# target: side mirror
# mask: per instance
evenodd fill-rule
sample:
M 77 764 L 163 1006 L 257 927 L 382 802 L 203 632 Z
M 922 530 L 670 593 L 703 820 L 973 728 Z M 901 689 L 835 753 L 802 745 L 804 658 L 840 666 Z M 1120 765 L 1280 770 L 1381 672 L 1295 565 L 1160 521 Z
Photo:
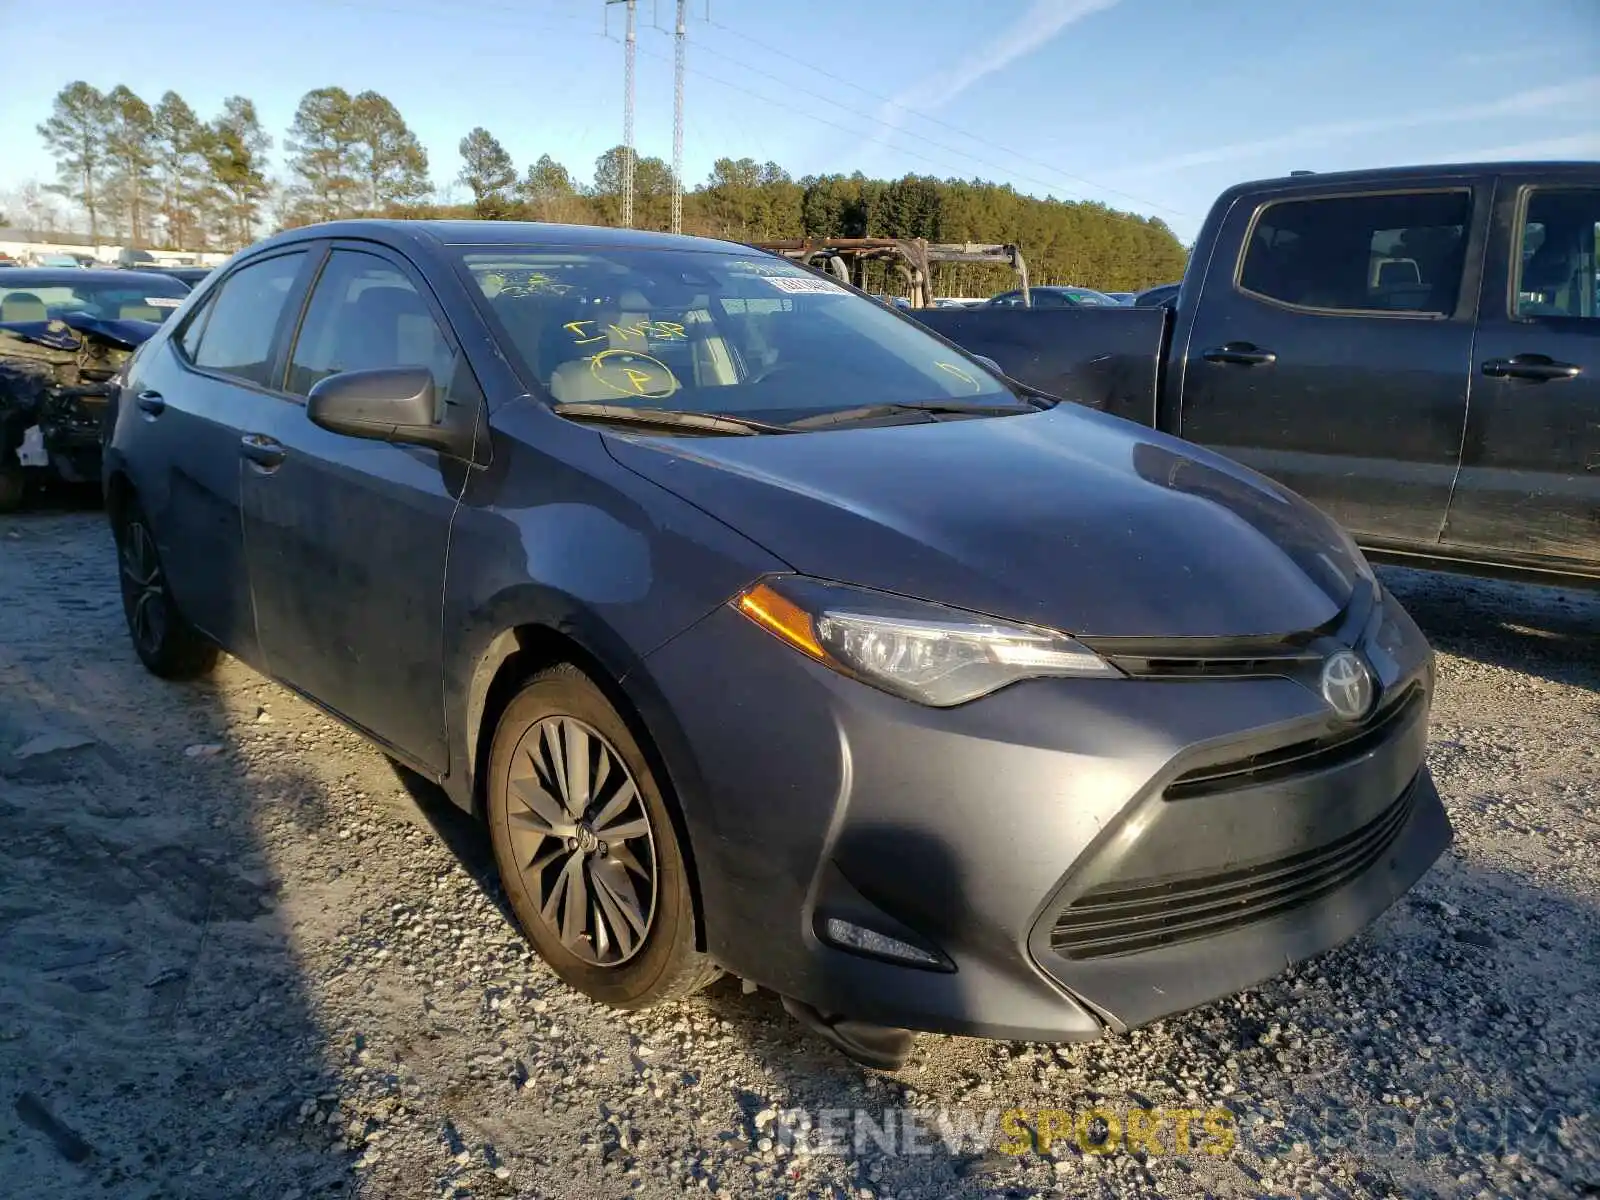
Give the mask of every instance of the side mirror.
M 971 356 L 978 362 L 990 370 L 998 376 L 1004 377 L 1005 372 L 995 360 L 987 356 L 975 354 Z
M 350 371 L 328 376 L 312 387 L 307 399 L 307 417 L 315 424 L 334 433 L 367 439 L 418 445 L 460 454 L 460 432 L 436 421 L 436 393 L 431 372 L 425 368 L 408 367 Z

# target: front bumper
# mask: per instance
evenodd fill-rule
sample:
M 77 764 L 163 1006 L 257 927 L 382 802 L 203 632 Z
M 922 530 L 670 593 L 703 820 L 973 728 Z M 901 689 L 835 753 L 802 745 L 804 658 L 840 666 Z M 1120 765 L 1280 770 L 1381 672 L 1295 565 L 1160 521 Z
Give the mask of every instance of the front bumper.
M 1360 732 L 1338 727 L 1316 692 L 1286 677 L 1033 681 L 951 710 L 916 706 L 841 677 L 792 651 L 731 610 L 717 612 L 648 658 L 650 679 L 681 727 L 666 753 L 690 835 L 710 954 L 731 971 L 827 1013 L 911 1029 L 1027 1040 L 1082 1040 L 1139 1025 L 1227 995 L 1351 938 L 1405 892 L 1450 843 L 1450 826 L 1423 764 L 1433 657 L 1410 618 L 1384 593 L 1364 647 L 1386 698 Z M 834 916 L 933 952 L 939 967 L 908 966 L 840 948 L 823 939 Z

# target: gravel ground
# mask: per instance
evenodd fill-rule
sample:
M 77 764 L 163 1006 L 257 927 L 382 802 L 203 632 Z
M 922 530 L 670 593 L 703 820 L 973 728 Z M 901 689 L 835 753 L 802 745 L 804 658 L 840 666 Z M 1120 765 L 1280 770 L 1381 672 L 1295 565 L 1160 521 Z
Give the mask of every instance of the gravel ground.
M 17 1197 L 597 1197 L 682 1194 L 809 1197 L 1147 1196 L 1559 1196 L 1600 1195 L 1600 597 L 1396 572 L 1387 578 L 1439 647 L 1442 671 L 1430 757 L 1459 839 L 1421 885 L 1358 940 L 1242 995 L 1127 1036 L 1077 1048 L 926 1037 L 896 1077 L 858 1068 L 800 1032 L 772 997 L 726 979 L 679 1008 L 623 1017 L 569 993 L 531 955 L 502 910 L 483 839 L 445 800 L 285 691 L 229 660 L 203 685 L 166 685 L 142 673 L 122 631 L 110 541 L 100 512 L 55 510 L 0 519 L 0 1081 L 0 1190 Z M 1124 1129 L 1130 1107 L 1162 1109 L 1155 1142 L 1097 1145 L 1097 1123 L 1036 1149 L 1015 1137 L 1017 1113 L 1063 1132 L 1096 1105 Z M 1175 1110 L 1196 1110 L 1183 1154 Z

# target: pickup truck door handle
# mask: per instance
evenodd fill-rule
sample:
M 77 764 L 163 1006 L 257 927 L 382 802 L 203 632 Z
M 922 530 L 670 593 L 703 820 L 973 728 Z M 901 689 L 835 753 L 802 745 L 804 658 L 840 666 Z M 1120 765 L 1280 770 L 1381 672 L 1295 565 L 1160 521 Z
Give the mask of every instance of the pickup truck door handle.
M 1558 362 L 1545 355 L 1533 354 L 1521 354 L 1508 359 L 1493 359 L 1483 362 L 1481 369 L 1483 375 L 1493 378 L 1514 378 L 1541 381 L 1549 381 L 1574 378 L 1582 372 L 1578 365 Z
M 280 442 L 263 434 L 247 433 L 241 437 L 241 455 L 264 471 L 269 473 L 282 464 L 286 457 L 286 450 Z
M 151 390 L 144 390 L 136 394 L 136 403 L 140 410 L 153 416 L 161 414 L 165 410 L 166 402 L 159 392 Z
M 1270 365 L 1276 361 L 1275 353 L 1260 349 L 1247 342 L 1236 342 L 1202 352 L 1202 356 L 1206 362 L 1249 366 L 1260 365 Z

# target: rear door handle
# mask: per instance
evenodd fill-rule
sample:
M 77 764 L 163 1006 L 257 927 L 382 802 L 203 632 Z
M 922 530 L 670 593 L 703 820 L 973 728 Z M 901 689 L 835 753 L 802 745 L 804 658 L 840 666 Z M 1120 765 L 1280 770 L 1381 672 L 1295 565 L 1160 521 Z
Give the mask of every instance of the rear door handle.
M 1276 360 L 1275 353 L 1260 349 L 1249 343 L 1229 343 L 1223 346 L 1204 351 L 1202 356 L 1206 362 L 1248 366 L 1273 364 Z
M 1532 354 L 1521 354 L 1508 359 L 1493 359 L 1485 361 L 1481 368 L 1482 374 L 1492 378 L 1514 378 L 1541 381 L 1549 381 L 1574 378 L 1581 373 L 1582 368 L 1578 365 L 1559 362 L 1544 355 Z
M 136 402 L 140 410 L 153 416 L 161 414 L 165 410 L 166 402 L 159 392 L 152 390 L 144 390 L 136 394 Z
M 273 471 L 282 464 L 286 457 L 286 450 L 280 442 L 263 434 L 248 433 L 241 437 L 241 455 L 267 472 Z

